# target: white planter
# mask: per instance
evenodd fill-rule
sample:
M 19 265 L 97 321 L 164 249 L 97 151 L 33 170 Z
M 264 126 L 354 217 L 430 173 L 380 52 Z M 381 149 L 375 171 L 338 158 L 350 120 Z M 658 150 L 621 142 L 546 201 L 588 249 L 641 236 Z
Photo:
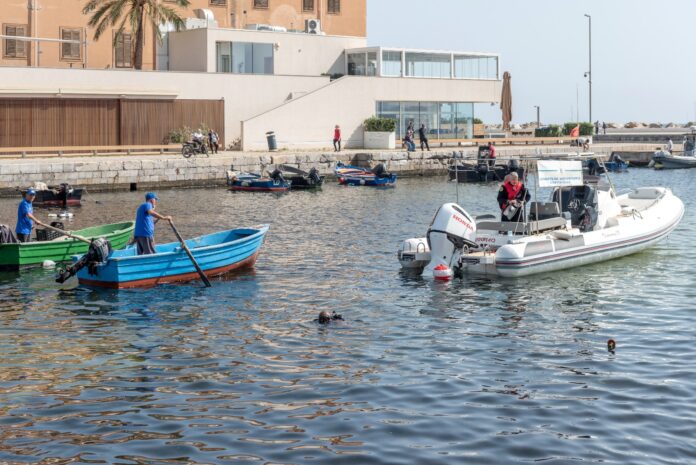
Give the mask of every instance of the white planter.
M 364 131 L 364 149 L 392 149 L 392 150 L 396 148 L 395 133 L 393 132 L 370 132 Z

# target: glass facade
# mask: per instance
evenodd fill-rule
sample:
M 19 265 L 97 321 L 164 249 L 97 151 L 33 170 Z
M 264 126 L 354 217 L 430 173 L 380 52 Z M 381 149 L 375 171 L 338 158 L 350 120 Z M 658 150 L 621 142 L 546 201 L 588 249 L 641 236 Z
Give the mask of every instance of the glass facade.
M 363 52 L 359 53 L 351 53 L 347 55 L 348 75 L 355 75 L 362 76 L 366 75 L 367 69 L 367 57 L 366 53 Z
M 216 42 L 216 49 L 217 64 L 216 68 L 217 72 L 240 74 L 274 74 L 274 52 L 272 44 L 258 43 L 230 42 Z
M 434 140 L 443 139 L 468 139 L 473 138 L 474 103 L 461 102 L 378 102 L 376 112 L 378 117 L 393 119 L 397 121 L 397 138 L 402 138 L 405 134 L 409 124 L 413 123 L 416 134 L 421 124 L 425 124 L 430 139 Z
M 498 57 L 474 56 L 454 55 L 454 78 L 482 79 L 498 79 Z
M 406 52 L 405 56 L 406 76 L 411 77 L 442 78 L 451 78 L 451 54 L 420 53 Z
M 396 77 L 400 77 L 402 74 L 402 53 L 397 51 L 382 51 L 382 76 Z

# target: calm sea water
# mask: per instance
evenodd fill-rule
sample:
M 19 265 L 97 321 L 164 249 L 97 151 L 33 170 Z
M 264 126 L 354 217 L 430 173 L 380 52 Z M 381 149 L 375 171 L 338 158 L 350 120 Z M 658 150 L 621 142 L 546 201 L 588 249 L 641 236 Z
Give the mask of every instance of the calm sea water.
M 651 251 L 600 265 L 516 280 L 468 278 L 445 285 L 401 275 L 394 252 L 400 239 L 423 235 L 437 206 L 455 198 L 455 186 L 437 178 L 402 180 L 393 191 L 327 186 L 322 192 L 281 195 L 228 193 L 224 190 L 161 191 L 160 211 L 174 215 L 182 234 L 190 236 L 235 226 L 271 223 L 272 229 L 255 269 L 215 281 L 212 290 L 195 284 L 116 292 L 55 285 L 50 270 L 0 274 L 0 463 L 237 464 L 481 464 L 542 463 L 675 464 L 696 463 L 696 324 L 693 231 L 695 227 L 694 171 L 670 172 L 638 170 L 614 177 L 620 189 L 640 185 L 669 185 L 687 203 L 687 213 L 678 231 Z M 131 219 L 143 193 L 93 194 L 77 212 L 71 227 Z M 473 214 L 495 211 L 496 186 L 461 186 L 460 202 Z M 338 311 L 346 322 L 320 328 L 312 321 L 321 310 Z M 0 222 L 14 222 L 16 200 L 1 199 Z M 158 241 L 173 240 L 172 234 L 160 225 Z M 614 355 L 605 348 L 609 337 L 619 343 Z

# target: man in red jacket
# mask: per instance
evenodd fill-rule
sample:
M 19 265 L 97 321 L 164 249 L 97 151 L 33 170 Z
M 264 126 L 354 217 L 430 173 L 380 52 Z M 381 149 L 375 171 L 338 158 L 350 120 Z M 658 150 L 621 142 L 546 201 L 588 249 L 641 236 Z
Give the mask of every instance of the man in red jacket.
M 524 219 L 522 216 L 524 209 L 522 208 L 524 203 L 529 201 L 531 197 L 528 191 L 524 185 L 519 179 L 517 172 L 512 172 L 509 176 L 509 180 L 503 183 L 499 191 L 497 199 L 502 213 L 501 221 L 517 222 Z

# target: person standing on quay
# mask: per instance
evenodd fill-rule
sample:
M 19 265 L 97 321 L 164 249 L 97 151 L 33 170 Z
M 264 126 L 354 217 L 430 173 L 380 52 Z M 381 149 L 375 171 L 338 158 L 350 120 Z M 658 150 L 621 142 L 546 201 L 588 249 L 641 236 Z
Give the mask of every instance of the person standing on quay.
M 336 153 L 341 151 L 341 142 L 342 140 L 341 129 L 339 125 L 336 125 L 334 130 L 333 145 Z
M 153 217 L 159 220 L 173 221 L 171 216 L 163 216 L 155 211 L 156 206 L 159 199 L 155 193 L 151 192 L 146 194 L 145 201 L 137 210 L 136 215 L 134 238 L 137 248 L 137 254 L 140 255 L 156 254 L 154 237 L 155 229 L 155 223 Z
M 600 124 L 598 120 L 595 123 L 595 134 L 599 135 L 600 133 Z
M 603 122 L 602 126 L 603 130 L 603 134 L 606 135 L 607 131 L 607 127 L 608 127 L 606 122 Z
M 219 145 L 219 137 L 216 131 L 212 129 L 210 129 L 208 135 L 209 143 L 211 150 L 212 154 L 216 154 L 218 153 Z
M 427 151 L 430 151 L 429 142 L 427 136 L 427 132 L 425 124 L 421 124 L 420 128 L 419 129 L 419 137 L 421 149 L 423 151 L 425 150 L 424 147 L 427 148 Z
M 34 189 L 30 187 L 25 194 L 23 200 L 19 203 L 17 222 L 15 230 L 18 241 L 26 243 L 31 241 L 31 234 L 34 227 L 34 222 L 43 226 L 43 224 L 33 216 L 33 204 L 36 194 Z
M 411 121 L 408 126 L 406 131 L 406 135 L 404 139 L 404 143 L 405 142 L 407 146 L 407 150 L 410 152 L 415 152 L 416 149 L 414 139 L 414 126 L 413 121 Z

